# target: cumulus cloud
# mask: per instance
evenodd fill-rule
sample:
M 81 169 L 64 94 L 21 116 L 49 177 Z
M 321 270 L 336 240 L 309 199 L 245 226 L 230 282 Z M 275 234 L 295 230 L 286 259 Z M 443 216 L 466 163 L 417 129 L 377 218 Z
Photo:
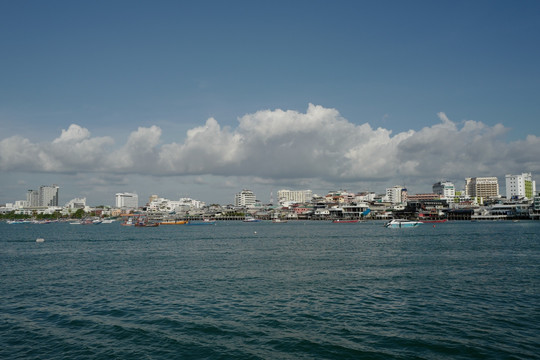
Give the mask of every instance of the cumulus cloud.
M 0 140 L 0 169 L 7 171 L 11 170 L 47 172 L 65 172 L 90 171 L 109 170 L 103 167 L 102 160 L 107 156 L 108 150 L 115 142 L 111 137 L 91 137 L 88 129 L 73 124 L 66 130 L 62 130 L 62 134 L 50 143 L 33 143 L 28 139 L 16 136 Z
M 462 178 L 470 176 L 500 175 L 511 172 L 540 171 L 540 138 L 532 134 L 522 141 L 506 142 L 504 138 L 508 130 L 502 125 L 489 126 L 481 122 L 470 120 L 457 123 L 451 120 L 443 113 L 437 114 L 439 119 L 433 126 L 393 134 L 390 129 L 372 127 L 368 124 L 355 124 L 342 117 L 337 110 L 310 104 L 305 113 L 289 110 L 263 110 L 240 117 L 236 128 L 222 127 L 216 119 L 210 117 L 203 126 L 193 128 L 175 142 L 161 144 L 162 129 L 156 126 L 141 127 L 132 132 L 124 145 L 116 146 L 111 137 L 92 137 L 89 130 L 73 123 L 50 143 L 34 143 L 18 135 L 0 140 L 0 171 L 97 172 L 116 174 L 249 176 L 260 179 L 278 181 L 285 179 L 317 179 L 324 182 L 336 183 L 428 178 L 432 181 L 443 178 Z

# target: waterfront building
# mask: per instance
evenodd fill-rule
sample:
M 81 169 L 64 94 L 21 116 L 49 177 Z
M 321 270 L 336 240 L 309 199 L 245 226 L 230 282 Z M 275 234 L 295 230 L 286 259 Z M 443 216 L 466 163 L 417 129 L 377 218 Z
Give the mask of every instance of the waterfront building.
M 56 207 L 58 206 L 58 202 L 59 186 L 54 184 L 50 186 L 42 185 L 39 190 L 39 205 L 37 206 L 44 207 L 54 206 Z
M 153 194 L 155 195 L 151 195 L 149 198 L 148 204 L 152 203 L 152 202 L 157 200 L 159 197 L 160 196 Z
M 39 191 L 35 190 L 28 190 L 27 193 L 27 206 L 30 207 L 38 207 L 39 205 Z
M 138 207 L 138 195 L 134 193 L 116 193 L 115 198 L 116 207 L 118 208 L 137 209 Z
M 437 200 L 441 198 L 442 197 L 438 194 L 433 193 L 430 193 L 426 194 L 421 194 L 407 195 L 407 201 L 410 202 L 428 201 L 433 200 Z
M 23 208 L 28 207 L 30 206 L 28 202 L 29 201 L 21 200 L 17 200 L 13 206 L 12 207 L 19 209 Z
M 64 206 L 64 208 L 73 209 L 85 209 L 86 207 L 86 198 L 75 198 L 71 200 Z
M 236 194 L 235 195 L 235 206 L 238 207 L 247 207 L 254 206 L 256 202 L 256 197 L 254 193 L 250 190 L 244 189 L 242 191 Z
M 521 198 L 532 199 L 536 191 L 535 181 L 532 178 L 532 173 L 523 173 L 519 175 L 506 174 L 506 195 L 507 199 L 516 198 Z
M 439 182 L 434 184 L 432 188 L 433 189 L 433 193 L 440 195 L 440 198 L 443 199 L 450 201 L 455 197 L 455 187 L 453 183 L 448 181 L 441 181 Z
M 306 203 L 311 201 L 313 197 L 312 190 L 296 190 L 298 191 L 290 190 L 280 190 L 277 192 L 278 198 L 278 202 L 281 204 L 288 202 L 295 203 Z
M 183 205 L 186 206 L 186 205 L 189 206 L 190 209 L 201 209 L 206 206 L 206 203 L 201 201 L 190 198 L 180 198 L 179 202 Z
M 351 203 L 355 201 L 356 195 L 353 193 L 351 193 L 346 190 L 340 190 L 338 191 L 330 191 L 325 197 L 325 201 L 330 204 L 333 203 L 341 204 L 345 203 L 346 204 Z
M 374 201 L 376 197 L 376 193 L 374 192 L 363 192 L 356 194 L 354 202 L 370 202 Z
M 499 197 L 499 186 L 497 177 L 476 177 L 472 178 L 465 178 L 465 195 L 472 197 L 482 197 L 487 199 L 492 198 Z
M 385 201 L 387 201 L 394 205 L 397 204 L 406 203 L 408 198 L 407 193 L 407 189 L 401 186 L 395 186 L 391 188 L 387 188 L 386 191 Z
M 536 193 L 534 196 L 533 201 L 533 203 L 530 210 L 530 215 L 531 219 L 535 220 L 539 220 L 540 218 L 540 193 Z

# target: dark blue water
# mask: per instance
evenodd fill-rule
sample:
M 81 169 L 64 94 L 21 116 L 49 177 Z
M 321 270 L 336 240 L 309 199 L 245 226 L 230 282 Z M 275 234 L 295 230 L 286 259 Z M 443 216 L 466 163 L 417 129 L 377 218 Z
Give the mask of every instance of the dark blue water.
M 327 359 L 485 359 L 502 358 L 523 359 L 540 358 L 540 222 L 458 222 L 423 226 L 412 229 L 387 229 L 379 222 L 336 224 L 325 222 L 254 223 L 220 222 L 215 226 L 163 226 L 156 228 L 137 228 L 108 224 L 86 226 L 63 224 L 35 225 L 10 225 L 0 222 L 0 359 Z M 35 243 L 37 237 L 45 238 L 45 243 Z

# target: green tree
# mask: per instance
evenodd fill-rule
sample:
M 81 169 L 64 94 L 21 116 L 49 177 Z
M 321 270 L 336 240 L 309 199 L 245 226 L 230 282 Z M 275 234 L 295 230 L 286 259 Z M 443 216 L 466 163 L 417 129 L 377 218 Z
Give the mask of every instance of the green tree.
M 82 209 L 78 209 L 72 216 L 73 218 L 77 218 L 79 219 L 85 216 L 86 214 L 84 210 Z

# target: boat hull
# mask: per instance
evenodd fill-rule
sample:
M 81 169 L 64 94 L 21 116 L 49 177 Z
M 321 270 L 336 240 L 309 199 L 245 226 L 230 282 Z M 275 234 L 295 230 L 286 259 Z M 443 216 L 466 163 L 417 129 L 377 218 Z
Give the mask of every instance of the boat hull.
M 394 219 L 384 225 L 385 227 L 390 228 L 411 228 L 416 227 L 422 224 L 422 222 L 418 221 L 414 221 L 399 219 Z

